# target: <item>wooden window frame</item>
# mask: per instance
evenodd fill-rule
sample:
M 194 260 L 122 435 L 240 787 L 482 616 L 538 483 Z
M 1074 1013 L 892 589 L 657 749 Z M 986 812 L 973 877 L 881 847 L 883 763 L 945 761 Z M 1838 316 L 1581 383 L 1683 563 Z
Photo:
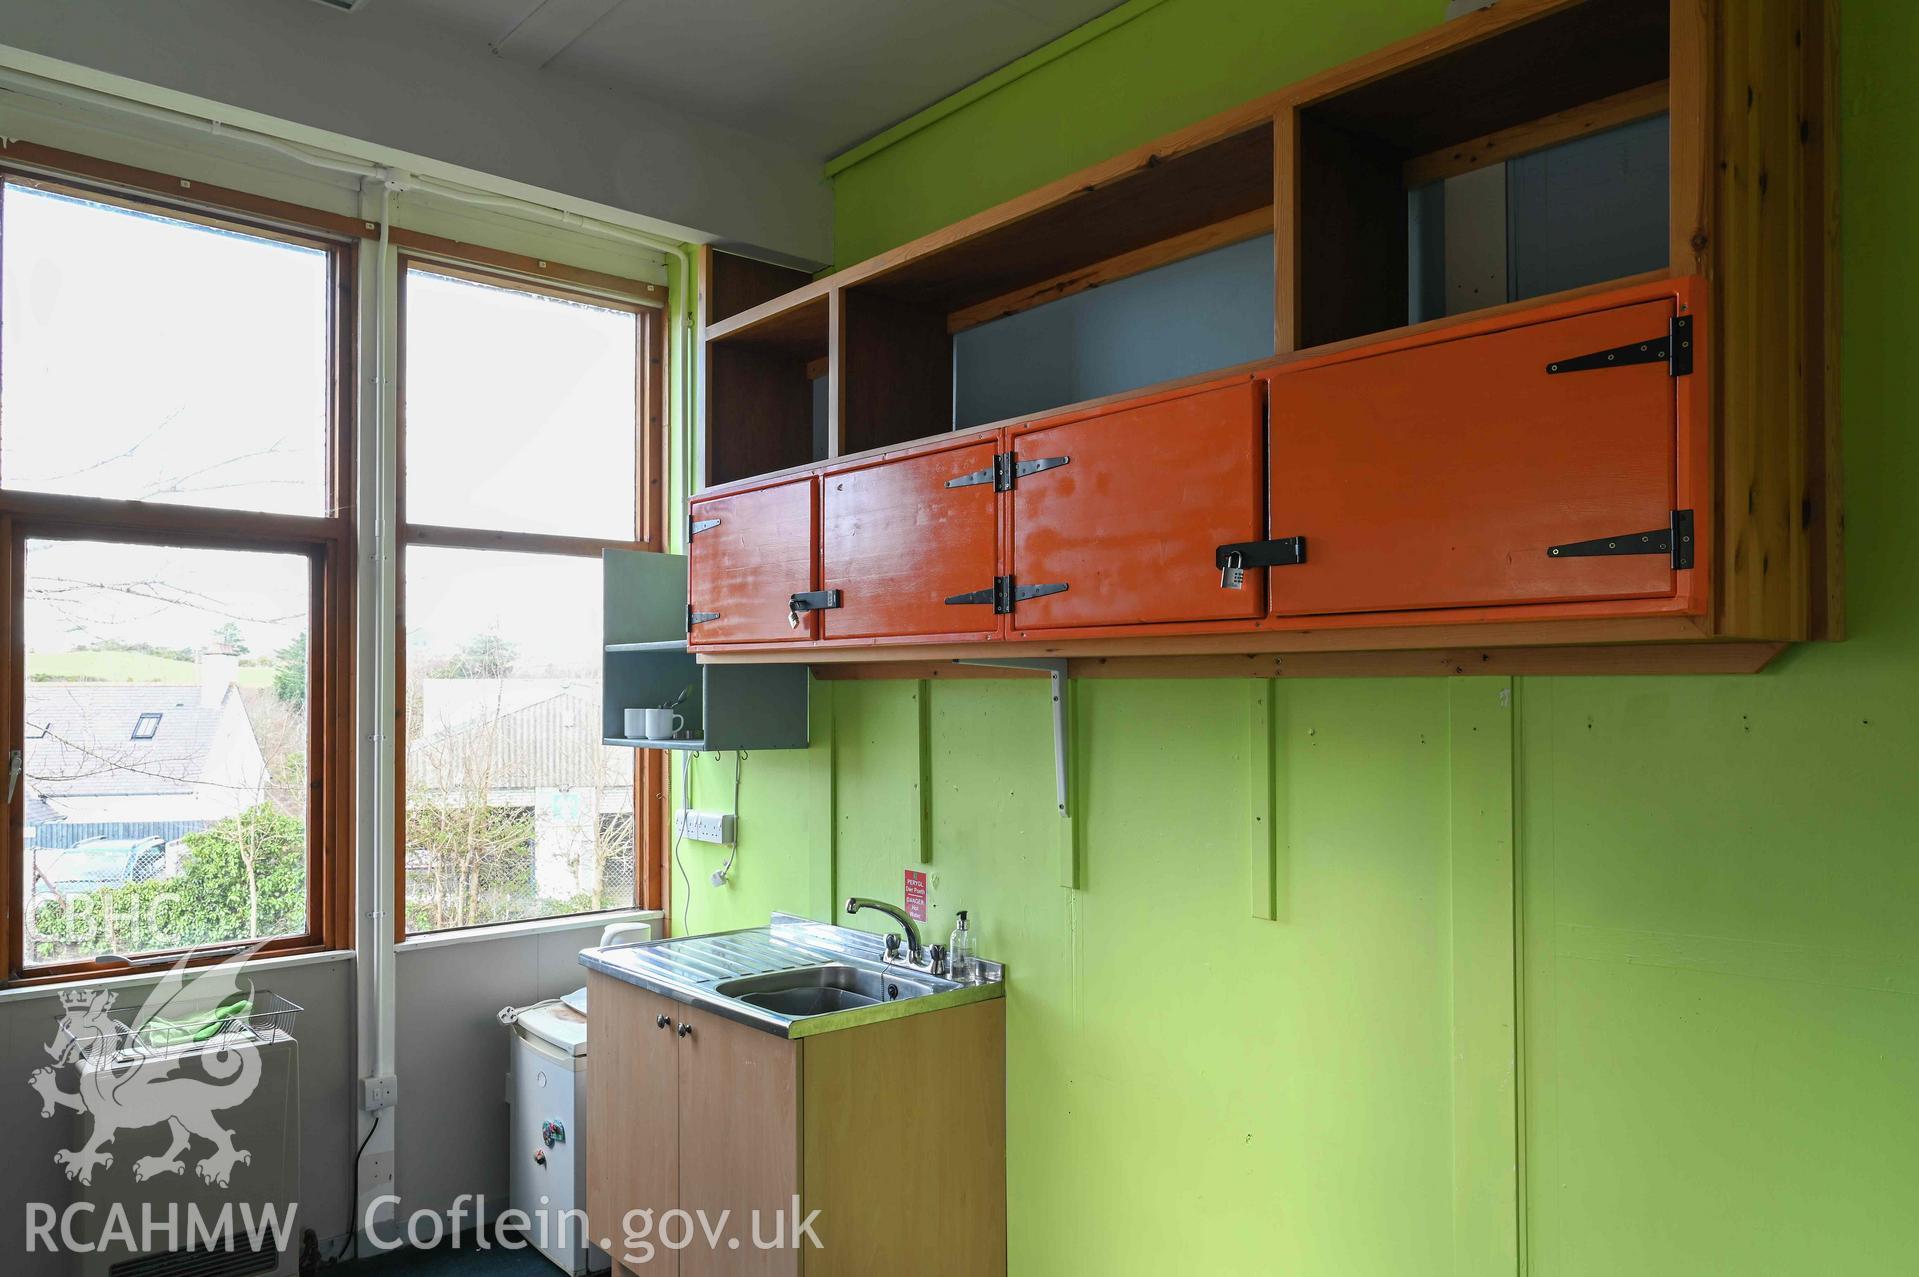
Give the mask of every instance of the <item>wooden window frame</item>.
M 6 649 L 0 663 L 0 728 L 8 748 L 24 748 L 24 616 L 14 599 L 30 538 L 296 553 L 309 561 L 308 920 L 301 935 L 130 954 L 131 964 L 82 961 L 26 966 L 24 925 L 30 905 L 22 869 L 24 784 L 0 810 L 0 931 L 4 931 L 5 987 L 44 985 L 150 970 L 184 958 L 193 966 L 218 961 L 257 943 L 258 956 L 281 956 L 349 948 L 354 942 L 354 659 L 356 592 L 357 271 L 360 241 L 333 215 L 104 163 L 42 148 L 11 148 L 0 181 L 320 250 L 328 260 L 327 323 L 328 396 L 324 467 L 327 507 L 319 515 L 293 515 L 0 489 L 0 632 Z M 159 194 L 160 189 L 192 193 L 188 198 Z
M 467 246 L 414 235 L 396 256 L 396 523 L 400 530 L 394 564 L 396 610 L 394 795 L 394 941 L 402 944 L 409 938 L 406 916 L 406 633 L 405 610 L 406 548 L 412 545 L 583 558 L 611 549 L 663 552 L 666 548 L 666 336 L 669 308 L 650 298 L 665 298 L 660 286 L 491 250 L 476 254 Z M 406 320 L 409 276 L 415 270 L 495 287 L 632 313 L 636 316 L 636 363 L 635 534 L 631 541 L 410 523 L 406 516 Z M 671 877 L 666 871 L 670 792 L 663 751 L 636 749 L 634 761 L 635 898 L 632 904 L 587 912 L 517 920 L 525 923 L 592 917 L 632 909 L 667 910 Z M 477 923 L 418 934 L 442 935 L 513 923 Z M 557 275 L 585 286 L 554 282 Z

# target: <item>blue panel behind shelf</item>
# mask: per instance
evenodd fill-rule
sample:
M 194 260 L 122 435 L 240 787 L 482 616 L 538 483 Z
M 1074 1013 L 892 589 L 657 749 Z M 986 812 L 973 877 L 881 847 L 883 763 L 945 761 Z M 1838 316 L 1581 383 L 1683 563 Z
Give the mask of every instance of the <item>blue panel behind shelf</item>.
M 829 419 L 829 378 L 823 374 L 810 382 L 811 406 L 812 453 L 814 460 L 824 460 L 828 455 Z
M 955 427 L 962 428 L 1269 357 L 1273 352 L 1274 306 L 1273 239 L 1266 236 L 1178 262 L 963 332 L 955 338 Z
M 1669 118 L 1662 115 L 1511 160 L 1508 165 L 1508 253 L 1511 295 L 1526 298 L 1665 267 L 1669 259 Z
M 1668 116 L 1661 115 L 1518 157 L 1503 164 L 1503 181 L 1503 216 L 1495 204 L 1469 199 L 1463 203 L 1474 219 L 1459 225 L 1448 224 L 1449 209 L 1464 183 L 1479 184 L 1488 169 L 1430 184 L 1409 192 L 1409 322 L 1415 323 L 1501 301 L 1518 301 L 1665 268 L 1669 259 L 1668 231 L 1670 130 Z M 1448 279 L 1456 257 L 1470 266 L 1489 250 L 1504 268 L 1486 271 L 1481 280 Z

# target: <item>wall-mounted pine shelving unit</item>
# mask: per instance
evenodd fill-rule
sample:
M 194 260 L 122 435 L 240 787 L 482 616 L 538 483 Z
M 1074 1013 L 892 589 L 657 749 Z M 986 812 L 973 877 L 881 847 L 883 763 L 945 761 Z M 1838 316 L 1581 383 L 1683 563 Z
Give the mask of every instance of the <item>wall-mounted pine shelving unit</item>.
M 820 280 L 712 251 L 704 258 L 705 488 L 691 502 L 694 609 L 715 618 L 690 630 L 692 650 L 706 662 L 880 663 L 962 659 L 989 644 L 1004 657 L 1069 658 L 1091 672 L 1276 672 L 1405 670 L 1405 652 L 1446 653 L 1434 670 L 1500 661 L 1542 671 L 1760 669 L 1785 643 L 1842 635 L 1833 243 L 1835 234 L 1832 0 L 1506 0 L 1082 171 Z M 1168 288 L 1195 259 L 1271 237 L 1271 354 L 1248 362 L 1194 360 L 1189 375 L 1055 403 L 1050 385 L 1017 417 L 956 429 L 967 336 L 1149 277 Z M 1131 321 L 1175 346 L 1212 315 L 1206 293 L 1156 304 Z M 1376 394 L 1402 425 L 1362 432 L 1342 414 Z M 1335 494 L 1395 493 L 1356 518 Z

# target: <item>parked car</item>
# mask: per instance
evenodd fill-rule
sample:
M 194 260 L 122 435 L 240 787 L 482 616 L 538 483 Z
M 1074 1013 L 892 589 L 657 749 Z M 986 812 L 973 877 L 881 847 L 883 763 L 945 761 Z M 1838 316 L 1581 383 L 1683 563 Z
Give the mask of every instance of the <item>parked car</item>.
M 163 876 L 166 868 L 166 841 L 158 836 L 129 839 L 97 838 L 83 840 L 71 847 L 38 849 L 34 858 L 34 894 L 36 898 L 84 896 L 101 889 L 117 887 Z

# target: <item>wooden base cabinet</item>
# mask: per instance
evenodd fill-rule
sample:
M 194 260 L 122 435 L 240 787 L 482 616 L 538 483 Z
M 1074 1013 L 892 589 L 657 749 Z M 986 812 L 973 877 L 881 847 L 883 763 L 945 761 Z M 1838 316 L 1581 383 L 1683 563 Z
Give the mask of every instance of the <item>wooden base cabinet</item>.
M 587 1093 L 591 1134 L 587 1149 L 587 1214 L 594 1241 L 610 1240 L 616 1268 L 628 1250 L 628 1212 L 638 1209 L 652 1210 L 654 1219 L 679 1206 L 679 1060 L 676 1006 L 665 998 L 595 973 L 587 976 L 592 1013 Z M 653 1256 L 647 1272 L 676 1273 L 676 1255 L 661 1249 Z
M 587 976 L 595 1029 L 589 1071 L 588 1217 L 594 1238 L 610 1238 L 616 1265 L 627 1272 L 702 1277 L 850 1277 L 892 1271 L 952 1277 L 998 1277 L 1006 1272 L 1004 1002 L 993 1000 L 797 1040 L 779 1038 L 595 972 Z M 795 1228 L 810 1217 L 817 1248 Z

